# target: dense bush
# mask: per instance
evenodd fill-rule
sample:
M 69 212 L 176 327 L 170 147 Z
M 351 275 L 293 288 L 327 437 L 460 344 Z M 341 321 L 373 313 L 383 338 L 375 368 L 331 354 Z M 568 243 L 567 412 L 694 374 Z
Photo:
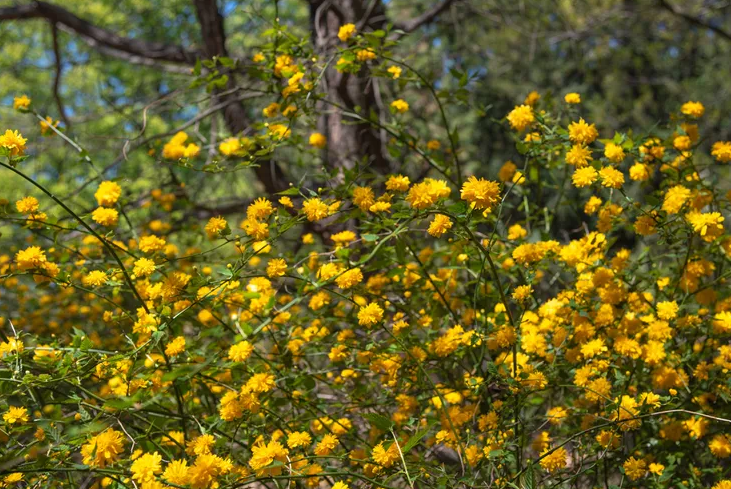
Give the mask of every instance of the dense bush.
M 428 93 L 442 110 L 436 117 L 449 136 L 440 141 L 414 129 L 407 97 L 390 100 L 391 114 L 379 119 L 357 111 L 348 116 L 389 135 L 391 157 L 404 162 L 402 173 L 376 178 L 367 163 L 323 171 L 313 164 L 310 177 L 282 192 L 252 200 L 239 223 L 219 217 L 203 220 L 185 209 L 186 185 L 132 195 L 123 181 L 103 180 L 91 164 L 85 205 L 54 194 L 23 169 L 40 136 L 66 139 L 70 152 L 80 147 L 20 95 L 15 108 L 41 120 L 38 133 L 22 135 L 10 128 L 0 138 L 1 167 L 27 180 L 27 197 L 3 204 L 3 219 L 13 223 L 15 248 L 0 256 L 2 321 L 0 467 L 6 487 L 305 487 L 637 487 L 730 488 L 729 387 L 731 312 L 728 263 L 731 241 L 723 223 L 731 205 L 719 182 L 731 157 L 731 142 L 703 140 L 703 104 L 680 101 L 665 125 L 609 135 L 582 119 L 580 94 L 556 98 L 532 93 L 503 120 L 523 158 L 497 171 L 465 176 L 459 148 L 459 128 L 450 127 L 443 107 L 463 104 L 459 91 L 439 90 L 391 54 L 392 38 L 380 31 L 362 34 L 348 24 L 340 29 L 341 50 L 335 59 L 316 59 L 306 44 L 275 27 L 270 42 L 245 69 L 267 85 L 262 118 L 251 133 L 222 140 L 211 159 L 193 136 L 179 131 L 161 147 L 150 144 L 150 165 L 208 171 L 211 178 L 266 165 L 275 157 L 315 161 L 330 142 L 313 128 L 318 114 L 329 109 L 320 74 L 331 63 L 343 74 L 360 73 L 368 63 L 371 78 Z M 224 58 L 198 64 L 193 84 L 215 91 L 226 87 L 232 60 Z

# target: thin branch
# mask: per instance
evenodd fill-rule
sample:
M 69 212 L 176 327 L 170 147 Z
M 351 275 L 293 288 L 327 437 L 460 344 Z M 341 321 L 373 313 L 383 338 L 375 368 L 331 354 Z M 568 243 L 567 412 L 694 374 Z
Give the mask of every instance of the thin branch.
M 62 64 L 58 39 L 58 28 L 55 22 L 51 24 L 52 36 L 52 41 L 55 60 L 55 75 L 53 85 L 53 94 L 60 117 L 64 123 L 67 131 L 70 130 L 71 126 L 69 119 L 66 115 L 62 99 L 59 92 L 62 73 Z
M 57 5 L 42 1 L 33 1 L 27 4 L 0 8 L 0 21 L 15 20 L 46 19 L 53 23 L 66 28 L 81 36 L 91 47 L 104 48 L 108 54 L 112 54 L 130 60 L 130 57 L 152 61 L 162 61 L 178 64 L 192 65 L 201 56 L 200 52 L 186 49 L 180 46 L 123 37 L 109 30 L 101 28 L 77 16 L 71 12 Z
M 671 13 L 685 20 L 689 23 L 698 27 L 710 30 L 727 40 L 731 41 L 731 33 L 721 28 L 703 20 L 686 13 L 676 8 L 666 0 L 659 0 L 660 6 Z
M 412 32 L 420 27 L 433 21 L 443 12 L 453 4 L 457 0 L 442 0 L 441 2 L 435 5 L 422 14 L 414 18 L 404 22 L 395 22 L 394 27 L 407 33 Z
M 101 179 L 108 172 L 116 166 L 126 160 L 129 153 L 153 141 L 173 135 L 193 125 L 220 110 L 224 110 L 227 106 L 247 99 L 261 96 L 261 93 L 247 93 L 218 104 L 200 113 L 172 130 L 162 133 L 137 141 L 142 134 L 141 132 L 136 138 L 126 140 L 122 149 L 122 154 L 101 170 L 98 175 L 87 180 L 72 192 L 63 197 L 64 201 L 79 194 L 89 185 Z

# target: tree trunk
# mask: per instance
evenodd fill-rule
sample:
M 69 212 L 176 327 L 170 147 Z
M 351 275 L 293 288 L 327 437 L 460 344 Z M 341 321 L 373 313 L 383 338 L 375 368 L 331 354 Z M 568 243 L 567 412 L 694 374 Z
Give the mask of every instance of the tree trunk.
M 331 168 L 350 169 L 359 164 L 381 173 L 389 172 L 389 164 L 384 153 L 384 144 L 378 128 L 348 116 L 343 112 L 356 112 L 362 117 L 378 121 L 381 110 L 377 102 L 376 81 L 369 78 L 369 68 L 365 64 L 358 74 L 339 73 L 334 67 L 337 60 L 333 60 L 324 75 L 326 100 L 321 102 L 318 130 L 328 137 L 328 146 L 325 153 L 327 166 Z M 310 0 L 311 35 L 313 44 L 320 59 L 328 59 L 338 48 L 343 46 L 337 36 L 340 26 L 349 23 L 355 24 L 359 31 L 384 28 L 386 16 L 381 0 Z
M 204 46 L 204 54 L 207 58 L 222 57 L 228 57 L 225 41 L 226 41 L 223 18 L 218 9 L 216 0 L 194 0 L 197 17 L 199 21 Z M 274 160 L 264 159 L 255 170 L 257 176 L 268 194 L 273 194 L 288 188 L 288 183 L 280 166 Z M 224 120 L 228 129 L 232 134 L 237 135 L 244 131 L 249 126 L 250 122 L 245 106 L 240 102 L 235 102 L 227 105 L 223 111 Z M 219 92 L 231 92 L 219 96 L 221 102 L 226 102 L 235 98 L 239 95 L 231 89 L 236 89 L 236 81 L 234 76 L 230 73 L 228 83 L 225 89 Z

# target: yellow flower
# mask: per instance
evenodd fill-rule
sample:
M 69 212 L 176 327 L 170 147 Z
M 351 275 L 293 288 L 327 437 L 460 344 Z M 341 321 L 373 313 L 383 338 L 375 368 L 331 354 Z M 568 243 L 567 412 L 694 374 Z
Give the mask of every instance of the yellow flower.
M 32 214 L 37 212 L 39 208 L 39 204 L 38 200 L 34 197 L 28 196 L 16 202 L 16 208 L 20 213 L 27 214 Z
M 625 473 L 630 480 L 634 481 L 644 477 L 647 470 L 647 466 L 645 461 L 641 459 L 636 459 L 633 457 L 631 457 L 624 462 L 623 466 Z
M 529 105 L 521 105 L 515 107 L 507 116 L 510 126 L 518 131 L 522 131 L 529 126 L 535 121 L 535 116 L 532 107 Z
M 48 135 L 52 136 L 56 133 L 50 128 L 57 128 L 59 124 L 58 120 L 54 122 L 50 116 L 46 116 L 45 120 L 38 121 L 41 129 L 41 135 L 46 136 Z
M 722 224 L 725 218 L 718 212 L 703 213 L 695 211 L 692 211 L 685 215 L 686 219 L 691 225 L 694 231 L 700 235 L 703 239 L 708 242 L 712 241 L 723 233 L 724 229 Z
M 690 101 L 685 103 L 681 106 L 681 113 L 688 116 L 692 118 L 700 118 L 704 113 L 705 109 L 703 105 L 699 102 Z
M 319 443 L 315 447 L 314 453 L 319 456 L 329 455 L 336 448 L 338 444 L 338 439 L 335 435 L 331 434 L 326 434 Z
M 578 168 L 573 174 L 572 179 L 573 184 L 577 187 L 584 187 L 588 186 L 592 184 L 597 180 L 598 176 L 598 172 L 591 166 L 587 166 L 582 168 Z
M 552 452 L 548 449 L 541 454 L 541 459 L 540 464 L 543 469 L 550 473 L 552 473 L 565 467 L 567 462 L 567 455 L 566 451 L 563 447 L 559 447 Z
M 452 191 L 444 180 L 438 180 L 427 178 L 422 182 L 414 185 L 410 188 L 406 199 L 412 207 L 422 210 L 429 207 L 438 201 L 439 199 L 448 197 Z
M 362 271 L 358 268 L 354 268 L 345 272 L 339 276 L 335 280 L 336 284 L 339 288 L 346 289 L 351 288 L 361 282 L 363 279 Z
M 503 182 L 511 181 L 517 170 L 517 165 L 511 161 L 508 161 L 503 164 L 498 173 L 498 179 Z
M 331 235 L 330 239 L 338 245 L 341 246 L 346 245 L 355 240 L 357 236 L 353 231 L 347 230 Z
M 731 141 L 719 141 L 714 143 L 711 150 L 711 154 L 718 162 L 723 163 L 727 163 L 731 162 Z
M 29 98 L 25 95 L 21 95 L 20 97 L 14 97 L 13 104 L 13 108 L 16 110 L 22 109 L 26 109 L 29 107 L 31 103 L 31 99 Z
M 205 230 L 209 239 L 212 240 L 219 236 L 221 232 L 225 230 L 228 226 L 227 221 L 223 217 L 219 216 L 210 218 L 205 227 Z
M 0 343 L 0 357 L 1 357 L 7 354 L 18 354 L 24 351 L 24 345 L 20 339 L 11 337 L 5 342 Z M 42 350 L 36 350 L 36 356 L 38 356 L 38 352 Z
M 353 203 L 361 209 L 361 210 L 366 211 L 375 203 L 375 196 L 373 190 L 369 187 L 356 186 L 353 190 Z
M 250 378 L 245 385 L 244 390 L 257 393 L 270 392 L 275 386 L 275 378 L 272 374 L 266 373 L 257 373 Z
M 654 474 L 660 476 L 661 476 L 664 470 L 665 466 L 661 464 L 657 463 L 651 463 L 649 466 L 649 471 Z
M 186 341 L 184 336 L 178 336 L 168 343 L 167 344 L 165 350 L 166 355 L 171 356 L 175 356 L 179 355 L 185 351 Z
M 646 181 L 650 178 L 652 170 L 650 166 L 644 163 L 636 162 L 629 170 L 630 179 L 634 181 Z
M 153 453 L 146 453 L 142 455 L 133 462 L 130 469 L 132 473 L 132 478 L 140 484 L 155 482 L 155 475 L 161 473 L 161 465 L 162 457 L 157 451 Z
M 82 281 L 84 285 L 94 287 L 102 286 L 107 282 L 108 278 L 105 272 L 98 270 L 94 270 L 85 276 Z
M 338 31 L 338 37 L 342 42 L 346 42 L 356 34 L 357 30 L 355 25 L 351 23 L 348 23 L 341 26 Z
M 24 474 L 20 472 L 15 472 L 8 475 L 4 477 L 2 487 L 11 487 L 23 481 Z
M 397 112 L 402 113 L 406 113 L 409 109 L 409 104 L 405 101 L 401 99 L 397 99 L 391 103 L 391 108 Z
M 731 456 L 731 440 L 728 435 L 724 434 L 717 434 L 709 443 L 709 447 L 713 455 L 718 458 L 727 458 Z
M 215 443 L 215 439 L 212 435 L 208 434 L 204 434 L 194 439 L 189 441 L 186 447 L 186 453 L 192 456 L 199 456 L 211 453 L 211 449 Z
M 322 149 L 326 147 L 327 143 L 327 137 L 320 133 L 316 132 L 311 134 L 309 138 L 309 144 L 315 148 Z
M 0 147 L 4 148 L 9 151 L 9 156 L 20 156 L 24 155 L 26 140 L 18 131 L 12 131 L 8 129 L 3 135 L 0 135 Z
M 303 446 L 307 446 L 312 443 L 312 439 L 309 433 L 303 432 L 294 432 L 288 435 L 287 442 L 287 446 L 291 449 Z
M 624 183 L 624 176 L 622 172 L 612 167 L 604 167 L 599 171 L 599 175 L 603 186 L 611 188 L 620 188 Z
M 428 233 L 432 236 L 436 237 L 440 237 L 450 229 L 451 229 L 453 224 L 451 220 L 448 216 L 441 214 L 436 214 L 434 218 L 430 224 L 428 229 Z
M 276 103 L 277 102 L 273 102 L 268 105 L 268 106 L 264 108 L 262 112 L 265 117 L 270 118 L 276 116 L 279 111 L 281 107 L 280 104 Z
M 376 58 L 376 54 L 374 50 L 370 48 L 360 49 L 356 51 L 356 57 L 359 62 L 365 62 Z
M 92 220 L 99 224 L 103 226 L 110 227 L 115 227 L 118 222 L 118 211 L 115 209 L 103 207 L 99 207 L 92 212 Z
M 560 425 L 563 421 L 568 415 L 568 413 L 566 409 L 560 406 L 556 406 L 548 410 L 547 414 L 548 420 L 551 424 Z
M 676 318 L 678 313 L 679 307 L 676 301 L 664 301 L 658 303 L 656 307 L 657 309 L 657 314 L 659 318 L 664 320 L 668 320 Z
M 273 259 L 268 262 L 266 271 L 269 278 L 274 278 L 284 276 L 286 272 L 287 266 L 287 262 L 283 259 Z
M 569 138 L 572 143 L 585 146 L 593 142 L 598 137 L 598 133 L 594 124 L 588 125 L 582 117 L 578 122 L 573 122 L 568 126 Z
M 292 201 L 289 197 L 285 196 L 284 196 L 279 199 L 279 204 L 287 208 L 292 208 L 294 205 Z
M 394 191 L 398 191 L 403 192 L 408 190 L 410 185 L 410 180 L 408 176 L 398 175 L 391 175 L 385 183 L 387 190 Z
M 369 211 L 373 213 L 385 212 L 389 212 L 391 207 L 391 203 L 389 202 L 380 201 L 376 202 L 368 208 Z
M 678 213 L 686 202 L 690 199 L 691 194 L 691 190 L 681 185 L 677 185 L 667 190 L 665 194 L 662 209 L 669 214 L 673 214 Z
M 397 66 L 390 66 L 386 72 L 390 73 L 393 79 L 397 79 L 401 76 L 402 72 L 402 68 L 401 68 Z
M 517 287 L 516 287 L 512 295 L 513 299 L 519 302 L 523 302 L 525 300 L 530 297 L 533 292 L 532 285 L 522 285 Z
M 622 147 L 616 144 L 610 142 L 606 144 L 604 152 L 605 157 L 614 163 L 618 164 L 622 162 L 625 157 L 625 153 Z
M 166 245 L 166 241 L 162 238 L 152 235 L 141 237 L 138 245 L 140 250 L 147 253 L 158 251 L 163 249 Z
M 382 320 L 384 311 L 377 303 L 371 301 L 367 306 L 360 308 L 357 315 L 358 317 L 358 321 L 361 326 L 372 326 L 376 324 Z
M 524 100 L 524 104 L 531 106 L 533 106 L 537 103 L 540 98 L 541 97 L 539 93 L 535 91 L 531 91 L 526 97 Z
M 134 264 L 133 273 L 138 277 L 144 277 L 148 276 L 154 272 L 155 268 L 155 264 L 153 260 L 146 258 L 141 258 L 136 260 Z
M 577 104 L 581 103 L 581 101 L 580 94 L 573 92 L 566 94 L 564 98 L 564 101 L 569 104 Z
M 98 203 L 98 205 L 106 207 L 111 207 L 117 202 L 121 195 L 122 189 L 116 182 L 109 181 L 105 181 L 100 183 L 98 188 L 94 195 Z
M 24 407 L 20 407 L 10 406 L 7 412 L 3 414 L 3 419 L 5 423 L 9 425 L 18 424 L 23 424 L 29 421 L 29 417 L 28 410 Z
M 681 135 L 674 138 L 673 143 L 674 148 L 680 151 L 686 151 L 690 149 L 692 145 L 692 142 L 689 137 L 685 135 Z
M 581 347 L 581 352 L 584 357 L 588 359 L 607 351 L 608 349 L 602 339 L 598 338 L 585 343 Z
M 270 137 L 276 140 L 282 140 L 287 138 L 291 135 L 291 131 L 287 125 L 281 124 L 271 124 L 268 128 L 269 133 Z
M 172 484 L 182 485 L 186 485 L 190 482 L 188 462 L 181 458 L 180 460 L 172 460 L 166 468 L 163 474 L 163 478 L 168 482 Z
M 254 349 L 250 342 L 244 340 L 230 347 L 228 354 L 229 359 L 236 362 L 242 362 L 248 359 L 254 350 Z
M 514 224 L 508 228 L 508 240 L 516 240 L 524 238 L 527 236 L 527 230 L 519 224 Z
M 110 428 L 89 439 L 81 448 L 81 454 L 83 458 L 83 463 L 90 466 L 103 468 L 110 464 L 114 463 L 122 452 L 125 441 L 123 433 Z
M 566 162 L 579 168 L 586 166 L 588 162 L 593 160 L 590 149 L 579 145 L 575 145 L 566 153 Z
M 265 471 L 261 470 L 272 464 L 275 460 L 283 464 L 286 463 L 289 452 L 278 441 L 272 441 L 267 444 L 259 443 L 252 448 L 252 456 L 248 464 L 259 474 L 264 475 L 265 473 L 271 475 L 278 475 L 282 470 L 281 466 Z
M 47 263 L 45 252 L 40 249 L 40 247 L 35 246 L 31 246 L 22 251 L 16 252 L 15 261 L 20 270 L 27 270 L 42 267 Z
M 461 191 L 461 198 L 466 201 L 472 204 L 474 208 L 490 210 L 494 206 L 499 203 L 500 191 L 500 183 L 483 179 L 478 179 L 472 175 L 463 185 Z
M 234 155 L 240 152 L 241 148 L 241 142 L 239 138 L 232 137 L 226 139 L 219 144 L 219 151 L 224 155 L 229 156 Z
M 329 209 L 328 205 L 324 203 L 321 199 L 317 198 L 311 198 L 304 201 L 302 209 L 308 220 L 312 222 L 320 220 L 328 217 L 329 213 Z
M 388 449 L 384 449 L 383 443 L 380 443 L 372 449 L 372 457 L 375 462 L 385 467 L 391 467 L 399 458 L 398 447 L 392 442 Z

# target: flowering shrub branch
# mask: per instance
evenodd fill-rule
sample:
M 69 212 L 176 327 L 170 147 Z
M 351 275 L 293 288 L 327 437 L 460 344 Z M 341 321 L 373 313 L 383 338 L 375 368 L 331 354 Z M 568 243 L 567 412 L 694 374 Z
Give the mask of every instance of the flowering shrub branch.
M 39 118 L 41 134 L 25 137 L 10 128 L 0 136 L 0 168 L 21 178 L 28 194 L 13 204 L 4 201 L 2 219 L 13 229 L 7 254 L 0 256 L 0 347 L 1 477 L 3 487 L 219 488 L 258 487 L 606 487 L 731 487 L 728 371 L 731 366 L 731 294 L 728 285 L 731 238 L 723 227 L 731 196 L 721 190 L 731 157 L 731 142 L 700 139 L 704 107 L 699 101 L 682 104 L 666 125 L 645 133 L 628 130 L 603 140 L 597 127 L 581 117 L 581 96 L 572 92 L 559 99 L 532 93 L 503 119 L 523 162 L 506 162 L 495 174 L 471 161 L 448 117 L 470 105 L 456 93 L 441 89 L 391 52 L 394 38 L 384 31 L 361 32 L 353 23 L 340 26 L 338 53 L 325 62 L 277 22 L 247 69 L 257 85 L 239 96 L 265 100 L 261 117 L 246 133 L 208 140 L 180 130 L 141 140 L 155 166 L 220 178 L 235 171 L 264 170 L 271 159 L 315 162 L 332 141 L 312 128 L 322 114 L 335 109 L 359 128 L 387 133 L 391 161 L 403 161 L 400 171 L 381 176 L 367 159 L 329 168 L 314 163 L 284 191 L 256 198 L 232 213 L 197 222 L 194 197 L 179 179 L 142 192 L 125 179 L 88 180 L 73 199 L 59 198 L 25 167 L 39 137 L 60 137 L 90 163 L 91 159 L 58 123 L 33 111 L 29 97 L 17 97 L 14 108 Z M 383 118 L 328 99 L 325 72 L 332 68 L 345 77 L 368 72 L 372 80 L 400 86 Z M 217 56 L 195 66 L 191 84 L 220 96 L 229 86 L 238 61 Z M 408 100 L 412 85 L 435 100 L 445 143 L 421 136 L 424 126 Z M 186 129 L 208 117 L 202 114 L 188 121 Z

